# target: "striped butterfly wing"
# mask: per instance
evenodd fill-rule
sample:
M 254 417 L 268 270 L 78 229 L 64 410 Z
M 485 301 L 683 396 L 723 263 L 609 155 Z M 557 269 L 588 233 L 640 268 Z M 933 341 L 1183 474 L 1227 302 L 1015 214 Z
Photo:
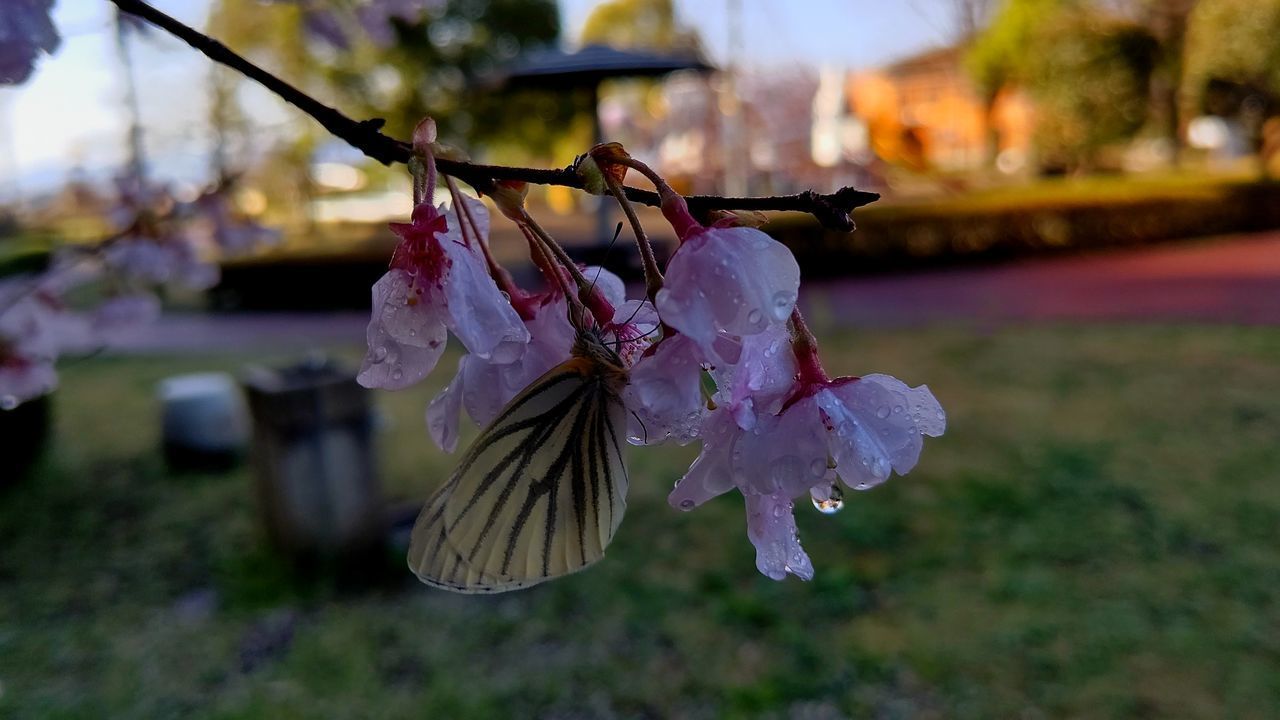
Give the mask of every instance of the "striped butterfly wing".
M 616 371 L 595 359 L 577 356 L 554 368 L 515 397 L 467 451 L 449 480 L 429 499 L 414 525 L 409 552 L 409 566 L 424 583 L 456 592 L 485 593 L 515 590 L 580 570 L 600 559 L 623 517 L 628 481 L 622 455 L 625 411 L 617 395 Z

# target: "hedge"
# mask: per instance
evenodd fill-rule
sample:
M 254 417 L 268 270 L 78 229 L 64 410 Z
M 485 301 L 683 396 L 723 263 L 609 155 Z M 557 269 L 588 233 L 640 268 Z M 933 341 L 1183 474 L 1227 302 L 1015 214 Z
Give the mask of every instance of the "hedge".
M 834 276 L 971 262 L 984 262 L 1028 256 L 1137 245 L 1188 238 L 1280 228 L 1280 183 L 1230 183 L 1117 197 L 1047 198 L 966 204 L 965 200 L 948 200 L 942 203 L 869 207 L 855 211 L 856 231 L 852 233 L 827 232 L 806 216 L 790 215 L 775 219 L 763 229 L 792 248 L 806 276 Z

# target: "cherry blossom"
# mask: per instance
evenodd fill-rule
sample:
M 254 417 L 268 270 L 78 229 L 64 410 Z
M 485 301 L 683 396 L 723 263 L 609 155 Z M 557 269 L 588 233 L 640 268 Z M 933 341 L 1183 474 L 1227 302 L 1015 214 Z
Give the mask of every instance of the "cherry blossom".
M 217 284 L 220 272 L 217 265 L 203 256 L 196 240 L 185 232 L 166 235 L 152 235 L 134 234 L 123 236 L 105 245 L 101 252 L 101 258 L 106 269 L 131 285 L 156 286 L 180 286 L 197 290 L 207 289 Z
M 788 406 L 778 414 L 759 413 L 744 429 L 729 404 L 708 415 L 702 429 L 703 450 L 668 498 L 672 506 L 687 511 L 736 486 L 747 500 L 748 536 L 756 547 L 759 571 L 778 580 L 788 572 L 807 579 L 812 576 L 812 566 L 796 538 L 791 501 L 808 493 L 829 502 L 834 478 L 857 490 L 866 490 L 886 480 L 893 470 L 902 475 L 914 468 L 922 449 L 922 435 L 940 436 L 945 429 L 945 414 L 927 386 L 912 388 L 885 374 L 793 385 Z
M 54 0 L 5 0 L 3 10 L 0 14 L 0 85 L 14 85 L 24 83 L 33 73 L 36 61 L 42 53 L 52 54 L 60 46 L 60 38 L 50 16 Z
M 452 330 L 469 352 L 483 359 L 503 364 L 519 358 L 529 340 L 528 330 L 490 276 L 481 253 L 464 245 L 456 214 L 447 217 L 444 209 L 423 202 L 414 209 L 412 223 L 390 226 L 402 240 L 393 253 L 390 270 L 373 286 L 373 314 L 367 330 L 368 351 L 357 379 L 363 386 L 397 389 L 417 383 L 434 368 L 443 352 L 448 330 Z
M 40 279 L 27 276 L 14 276 L 0 280 L 0 409 L 10 409 L 18 404 L 46 394 L 56 388 L 57 380 L 54 365 L 59 353 L 65 345 L 81 343 L 88 327 L 79 319 L 67 313 L 58 298 L 40 286 Z

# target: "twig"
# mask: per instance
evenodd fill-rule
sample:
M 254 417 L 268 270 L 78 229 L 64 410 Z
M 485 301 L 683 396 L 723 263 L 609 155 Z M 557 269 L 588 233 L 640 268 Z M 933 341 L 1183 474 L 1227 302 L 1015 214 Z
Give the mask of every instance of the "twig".
M 185 42 L 211 60 L 226 66 L 253 80 L 319 122 L 325 129 L 371 158 L 387 165 L 397 162 L 407 163 L 411 156 L 410 145 L 380 132 L 385 121 L 380 118 L 358 121 L 321 102 L 229 49 L 225 45 L 139 0 L 111 0 L 121 11 L 137 16 Z M 854 227 L 850 212 L 879 199 L 878 194 L 846 187 L 830 194 L 807 191 L 793 195 L 761 197 L 690 196 L 686 198 L 691 211 L 728 210 L 778 210 L 810 213 L 828 228 L 850 232 Z M 572 168 L 546 169 L 477 164 L 440 158 L 435 161 L 440 171 L 464 181 L 483 193 L 488 192 L 496 180 L 512 180 L 545 185 L 556 185 L 582 189 L 583 181 Z M 656 207 L 660 205 L 657 193 L 630 187 L 623 187 L 628 200 Z

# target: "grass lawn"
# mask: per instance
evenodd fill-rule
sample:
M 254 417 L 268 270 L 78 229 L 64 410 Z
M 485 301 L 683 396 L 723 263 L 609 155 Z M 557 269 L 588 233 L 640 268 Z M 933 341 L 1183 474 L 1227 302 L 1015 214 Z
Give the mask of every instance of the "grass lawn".
M 854 373 L 881 370 L 932 387 L 949 414 L 949 433 L 927 445 L 917 471 L 850 500 L 834 518 L 799 507 L 800 533 L 818 571 L 814 582 L 772 582 L 755 573 L 740 497 L 726 496 L 686 515 L 669 509 L 664 498 L 694 448 L 632 450 L 633 487 L 628 515 L 605 561 L 587 572 L 523 592 L 494 597 L 461 597 L 419 586 L 405 570 L 374 589 L 355 590 L 293 577 L 259 540 L 246 470 L 219 475 L 167 476 L 158 453 L 154 381 L 177 371 L 239 367 L 250 358 L 84 360 L 67 364 L 57 397 L 55 446 L 35 477 L 0 496 L 0 718 L 674 717 L 1095 718 L 1107 717 L 1275 718 L 1280 705 L 1280 329 L 1071 325 L 976 332 L 954 328 L 828 335 L 828 369 Z M 445 378 L 436 376 L 422 389 L 380 394 L 384 481 L 391 496 L 422 497 L 443 478 L 452 461 L 432 449 L 421 424 L 424 403 Z

